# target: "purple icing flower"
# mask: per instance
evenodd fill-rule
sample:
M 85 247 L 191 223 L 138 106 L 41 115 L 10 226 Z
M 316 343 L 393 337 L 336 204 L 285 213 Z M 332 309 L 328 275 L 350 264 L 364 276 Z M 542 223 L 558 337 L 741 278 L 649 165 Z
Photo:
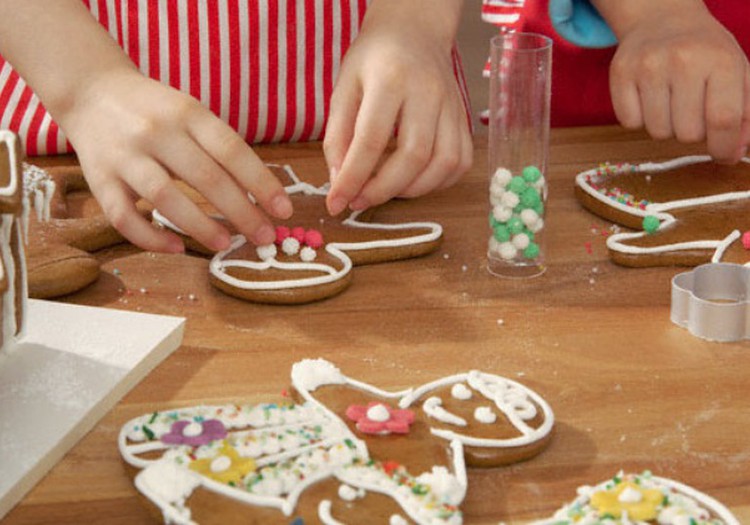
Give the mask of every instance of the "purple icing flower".
M 184 420 L 176 421 L 172 425 L 169 433 L 165 434 L 161 437 L 161 441 L 167 444 L 197 446 L 205 445 L 212 441 L 226 438 L 227 432 L 222 422 L 216 419 L 210 419 L 201 422 Z

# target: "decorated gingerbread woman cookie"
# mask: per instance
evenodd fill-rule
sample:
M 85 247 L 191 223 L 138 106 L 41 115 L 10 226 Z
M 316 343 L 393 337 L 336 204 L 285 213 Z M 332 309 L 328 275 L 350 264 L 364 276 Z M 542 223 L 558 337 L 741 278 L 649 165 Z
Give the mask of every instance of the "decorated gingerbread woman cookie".
M 436 250 L 442 239 L 442 226 L 432 222 L 420 222 L 389 224 L 374 222 L 376 210 L 356 212 L 344 217 L 330 218 L 325 211 L 324 201 L 328 191 L 328 185 L 317 186 L 301 181 L 289 166 L 271 166 L 275 174 L 287 184 L 286 189 L 293 202 L 295 212 L 292 218 L 276 226 L 277 239 L 274 244 L 256 247 L 240 235 L 234 235 L 229 249 L 212 255 L 209 267 L 211 283 L 227 294 L 253 302 L 288 304 L 305 303 L 330 297 L 342 291 L 350 282 L 354 266 L 422 256 Z M 153 216 L 156 223 L 179 233 L 183 233 L 156 210 Z M 188 248 L 206 254 L 211 254 L 191 239 L 185 238 Z M 197 195 L 192 195 L 199 205 L 209 208 Z M 232 231 L 231 225 L 225 225 Z
M 414 388 L 392 393 L 348 377 L 327 360 L 298 361 L 292 368 L 292 382 L 297 402 L 244 405 L 206 406 L 157 412 L 136 418 L 123 426 L 118 442 L 124 461 L 140 470 L 135 477 L 135 487 L 159 509 L 166 523 L 184 524 L 235 523 L 323 523 L 328 525 L 361 523 L 457 525 L 463 522 L 460 506 L 469 489 L 467 467 L 498 466 L 532 457 L 545 448 L 555 423 L 551 408 L 538 394 L 513 380 L 477 371 L 454 375 Z
M 628 266 L 698 265 L 707 262 L 731 262 L 744 264 L 750 261 L 750 160 L 746 157 L 736 166 L 720 165 L 703 156 L 689 156 L 658 163 L 606 165 L 580 173 L 576 178 L 576 196 L 583 206 L 603 218 L 640 231 L 635 233 L 617 233 L 606 239 L 611 258 L 617 263 Z
M 626 525 L 638 524 L 649 525 L 740 525 L 738 521 L 727 508 L 713 498 L 679 482 L 669 479 L 655 476 L 648 472 L 640 474 L 625 474 L 621 472 L 611 479 L 594 486 L 585 486 L 578 489 L 578 496 L 575 500 L 559 509 L 552 518 L 535 522 L 533 525 L 572 525 L 581 524 Z

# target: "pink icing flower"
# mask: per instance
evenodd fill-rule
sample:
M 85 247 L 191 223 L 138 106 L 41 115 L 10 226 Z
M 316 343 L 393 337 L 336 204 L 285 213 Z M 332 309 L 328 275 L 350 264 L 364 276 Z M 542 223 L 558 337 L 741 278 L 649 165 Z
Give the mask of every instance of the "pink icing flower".
M 169 433 L 162 435 L 161 440 L 163 443 L 180 445 L 199 446 L 207 444 L 213 441 L 225 438 L 228 433 L 222 422 L 216 419 L 210 419 L 201 422 L 195 421 L 182 420 L 174 422 L 171 427 Z
M 750 231 L 747 231 L 742 234 L 741 241 L 743 246 L 746 250 L 750 250 Z
M 304 239 L 305 244 L 310 247 L 317 250 L 323 245 L 323 237 L 319 230 L 311 229 L 306 231 Z
M 394 409 L 380 402 L 370 402 L 367 406 L 359 405 L 350 405 L 345 412 L 346 416 L 351 420 L 356 422 L 356 426 L 358 430 L 366 434 L 373 434 L 384 435 L 392 433 L 401 434 L 406 434 L 414 420 L 414 415 L 413 411 L 406 409 Z
M 291 229 L 291 236 L 301 243 L 303 243 L 305 239 L 305 229 L 302 227 L 295 227 Z

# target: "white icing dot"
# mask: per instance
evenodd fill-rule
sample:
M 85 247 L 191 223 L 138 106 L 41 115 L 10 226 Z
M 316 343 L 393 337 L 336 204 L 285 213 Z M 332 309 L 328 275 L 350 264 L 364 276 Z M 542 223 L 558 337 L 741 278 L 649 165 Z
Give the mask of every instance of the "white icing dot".
M 475 409 L 474 416 L 476 420 L 482 423 L 489 424 L 496 422 L 497 417 L 490 407 L 482 406 Z
M 504 242 L 499 244 L 498 251 L 499 254 L 502 259 L 509 260 L 515 258 L 517 255 L 518 249 L 510 242 Z
M 637 503 L 641 501 L 643 496 L 641 492 L 636 489 L 632 487 L 628 486 L 619 494 L 618 499 L 621 503 Z
M 408 525 L 408 522 L 401 516 L 397 514 L 394 514 L 390 516 L 389 521 L 389 525 Z
M 494 206 L 493 211 L 493 216 L 496 221 L 504 223 L 508 221 L 512 216 L 513 211 L 512 208 L 505 206 L 501 204 L 501 205 Z
M 357 492 L 354 488 L 350 486 L 345 484 L 341 484 L 338 490 L 338 494 L 341 499 L 347 501 L 354 501 L 357 497 Z
M 277 247 L 273 244 L 267 244 L 269 245 L 259 246 L 256 248 L 256 252 L 259 258 L 264 261 L 272 258 L 276 256 L 277 252 Z
M 513 236 L 512 241 L 511 241 L 514 246 L 520 250 L 527 248 L 529 246 L 530 240 L 527 234 L 523 233 Z
M 519 204 L 520 200 L 519 196 L 514 193 L 509 191 L 504 194 L 501 199 L 502 204 L 510 208 L 515 208 Z
M 534 210 L 528 208 L 521 211 L 520 216 L 523 223 L 528 227 L 534 224 L 538 221 L 539 217 L 538 213 Z
M 504 186 L 508 184 L 512 178 L 512 174 L 507 168 L 499 167 L 494 173 L 492 178 L 492 182 L 496 182 Z
M 222 455 L 217 457 L 211 462 L 210 467 L 211 472 L 216 473 L 223 472 L 231 467 L 231 460 L 227 455 Z
M 371 420 L 371 421 L 380 422 L 388 421 L 390 418 L 390 414 L 387 408 L 382 404 L 377 404 L 367 409 L 367 418 Z
M 461 400 L 469 400 L 472 396 L 472 391 L 463 383 L 455 383 L 451 389 L 451 395 L 455 398 Z
M 312 248 L 308 246 L 306 246 L 301 249 L 300 253 L 300 257 L 303 262 L 311 262 L 315 260 L 317 256 L 317 252 Z
M 191 422 L 182 429 L 182 435 L 188 437 L 193 437 L 201 435 L 203 431 L 203 428 L 201 424 L 197 422 Z
M 298 253 L 300 249 L 300 242 L 293 237 L 287 237 L 282 243 L 282 250 L 285 254 L 290 256 L 294 255 Z

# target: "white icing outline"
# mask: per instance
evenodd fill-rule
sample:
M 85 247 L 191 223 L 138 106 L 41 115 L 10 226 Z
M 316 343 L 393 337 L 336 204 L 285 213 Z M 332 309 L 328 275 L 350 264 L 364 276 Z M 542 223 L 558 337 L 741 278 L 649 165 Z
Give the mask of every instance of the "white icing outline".
M 365 442 L 357 437 L 342 419 L 311 395 L 320 386 L 342 384 L 388 399 L 397 399 L 400 408 L 406 408 L 430 391 L 459 382 L 465 382 L 482 393 L 489 392 L 497 407 L 513 413 L 504 412 L 515 425 L 523 421 L 524 409 L 520 403 L 508 402 L 523 398 L 531 405 L 531 399 L 543 409 L 546 419 L 540 429 L 518 428 L 524 434 L 519 438 L 499 440 L 473 438 L 431 428 L 433 435 L 449 440 L 452 460 L 452 474 L 456 479 L 460 492 L 455 495 L 455 501 L 463 501 L 468 487 L 464 450 L 464 445 L 506 447 L 527 444 L 544 437 L 552 427 L 554 416 L 546 403 L 537 394 L 516 382 L 495 375 L 472 371 L 428 383 L 420 387 L 390 392 L 347 377 L 334 365 L 323 359 L 311 360 L 307 359 L 294 364 L 291 373 L 293 387 L 304 400 L 302 416 L 295 415 L 292 423 L 253 424 L 249 419 L 256 409 L 263 410 L 265 405 L 252 405 L 244 415 L 249 418 L 242 421 L 242 430 L 228 432 L 227 440 L 238 439 L 256 432 L 267 432 L 307 426 L 317 423 L 325 428 L 321 441 L 263 457 L 254 458 L 259 469 L 314 450 L 338 446 L 352 448 L 351 455 L 362 462 L 320 464 L 287 492 L 284 497 L 250 493 L 193 473 L 184 465 L 178 465 L 197 481 L 191 492 L 200 487 L 251 505 L 277 508 L 286 516 L 291 516 L 302 492 L 318 481 L 331 477 L 358 489 L 381 493 L 393 499 L 412 520 L 419 524 L 436 523 L 435 516 L 425 515 L 418 497 L 399 489 L 399 485 L 383 472 L 368 465 L 369 454 Z M 136 476 L 136 487 L 177 524 L 191 524 L 188 510 L 180 507 L 190 494 L 174 494 L 175 501 L 167 501 L 143 480 L 166 461 L 173 461 L 168 452 L 158 459 L 148 460 L 136 455 L 168 448 L 179 453 L 182 445 L 165 446 L 157 441 L 128 443 L 128 437 L 135 428 L 157 423 L 150 421 L 152 415 L 148 414 L 132 420 L 123 426 L 118 437 L 120 452 L 126 462 L 144 470 Z M 227 429 L 232 428 L 230 421 L 242 412 L 239 406 L 237 412 L 225 411 L 223 406 L 174 410 L 177 419 L 200 416 L 221 419 Z M 160 434 L 168 432 L 167 421 L 158 420 Z M 326 517 L 324 505 L 318 509 L 322 521 Z M 459 523 L 455 514 L 452 520 L 444 523 Z M 416 479 L 420 473 L 409 473 Z
M 332 517 L 331 512 L 332 501 L 326 499 L 325 500 L 321 500 L 318 506 L 318 516 L 321 521 L 324 525 L 345 525 L 339 521 Z
M 645 479 L 652 482 L 656 486 L 662 485 L 694 500 L 705 507 L 705 509 L 713 513 L 720 519 L 724 521 L 724 525 L 741 525 L 737 519 L 721 502 L 694 488 L 677 481 L 653 475 Z M 609 479 L 598 484 L 592 487 L 587 487 L 579 488 L 579 494 L 574 500 L 569 503 L 564 505 L 561 510 L 568 509 L 576 505 L 583 506 L 589 504 L 591 495 L 595 492 L 607 489 L 607 486 L 611 484 L 613 480 Z M 553 525 L 560 522 L 559 518 L 552 517 L 541 520 L 535 521 L 530 525 Z M 617 475 L 623 477 L 622 472 Z M 645 488 L 649 488 L 649 485 L 644 485 Z
M 413 229 L 428 229 L 426 233 L 398 239 L 386 239 L 358 242 L 330 242 L 324 245 L 326 252 L 333 258 L 341 263 L 341 269 L 323 263 L 289 262 L 278 261 L 275 257 L 260 261 L 227 258 L 248 242 L 243 235 L 232 236 L 230 247 L 214 255 L 209 264 L 209 270 L 212 276 L 230 286 L 244 290 L 269 291 L 311 287 L 327 284 L 341 280 L 353 269 L 351 258 L 344 252 L 416 245 L 431 242 L 440 238 L 443 232 L 442 226 L 432 222 L 416 222 L 389 224 L 362 222 L 357 219 L 363 212 L 355 211 L 341 224 L 354 228 L 393 231 Z M 324 274 L 301 279 L 289 279 L 274 281 L 250 281 L 230 276 L 225 272 L 229 268 L 245 268 L 257 271 L 264 271 L 272 268 L 290 271 L 316 271 Z M 267 166 L 282 168 L 293 183 L 284 189 L 290 195 L 298 194 L 324 196 L 328 194 L 329 185 L 325 184 L 319 187 L 301 181 L 288 164 L 283 166 L 271 164 Z M 184 235 L 185 233 L 155 209 L 151 217 L 155 223 Z
M 589 195 L 607 206 L 627 214 L 638 217 L 655 216 L 660 222 L 657 231 L 669 226 L 678 220 L 667 211 L 695 206 L 750 199 L 750 191 L 740 192 L 731 192 L 700 197 L 663 202 L 651 202 L 643 209 L 621 203 L 599 192 L 588 183 L 589 178 L 597 180 L 606 179 L 609 175 L 601 175 L 600 168 L 593 168 L 580 173 L 576 177 L 576 185 Z M 635 255 L 654 254 L 692 250 L 715 250 L 710 261 L 719 263 L 726 249 L 740 237 L 739 232 L 735 230 L 722 239 L 692 241 L 648 247 L 641 247 L 625 244 L 624 241 L 629 241 L 649 235 L 647 232 L 625 232 L 612 235 L 607 238 L 606 244 L 609 249 L 621 253 Z M 656 176 L 661 172 L 688 165 L 709 162 L 712 157 L 703 155 L 694 155 L 675 158 L 661 163 L 648 162 L 628 166 L 637 172 L 647 171 Z M 740 161 L 750 165 L 750 158 L 744 157 Z

